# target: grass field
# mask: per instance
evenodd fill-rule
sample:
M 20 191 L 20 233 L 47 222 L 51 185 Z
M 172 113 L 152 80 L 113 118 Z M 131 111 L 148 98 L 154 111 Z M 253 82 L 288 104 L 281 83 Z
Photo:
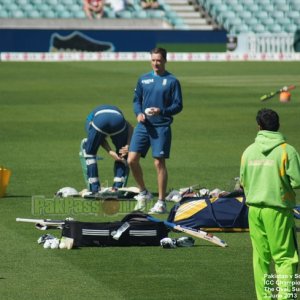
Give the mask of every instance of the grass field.
M 70 214 L 53 215 L 37 214 L 32 208 L 32 196 L 40 195 L 50 199 L 59 188 L 70 185 L 81 191 L 84 186 L 78 155 L 80 141 L 84 136 L 84 121 L 88 113 L 97 105 L 107 103 L 119 106 L 124 112 L 128 120 L 135 124 L 135 118 L 132 111 L 133 90 L 138 76 L 150 69 L 149 62 L 92 62 L 88 63 L 0 63 L 0 142 L 0 164 L 12 170 L 11 181 L 7 191 L 7 197 L 0 199 L 0 230 L 1 234 L 0 277 L 0 299 L 158 299 L 255 300 L 252 274 L 251 245 L 248 233 L 218 233 L 230 245 L 226 250 L 198 240 L 195 247 L 166 250 L 159 247 L 95 248 L 82 248 L 78 250 L 45 250 L 35 242 L 44 233 L 35 229 L 32 224 L 15 223 L 15 217 L 38 217 L 63 218 Z M 255 116 L 258 109 L 266 106 L 277 110 L 281 117 L 281 130 L 287 137 L 289 142 L 300 151 L 299 128 L 300 100 L 300 88 L 293 91 L 291 103 L 283 104 L 275 98 L 266 103 L 260 103 L 259 96 L 287 84 L 298 84 L 300 80 L 300 62 L 272 62 L 170 63 L 166 66 L 181 80 L 184 98 L 184 111 L 175 118 L 173 126 L 173 141 L 171 157 L 168 163 L 169 177 L 169 190 L 200 183 L 201 187 L 228 189 L 232 187 L 232 179 L 238 175 L 241 152 L 253 141 L 257 131 Z M 120 220 L 135 204 L 131 202 L 122 207 L 122 214 L 110 216 L 99 214 L 78 213 L 73 215 L 77 220 L 106 221 Z M 156 192 L 156 178 L 151 156 L 142 161 L 147 185 L 151 191 Z M 105 159 L 99 163 L 102 182 L 112 183 L 112 160 L 100 150 Z M 134 180 L 130 177 L 128 185 L 135 186 Z

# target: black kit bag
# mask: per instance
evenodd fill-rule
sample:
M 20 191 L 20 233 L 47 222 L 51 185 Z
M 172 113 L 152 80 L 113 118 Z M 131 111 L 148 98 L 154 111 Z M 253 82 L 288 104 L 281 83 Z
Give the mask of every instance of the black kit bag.
M 74 247 L 99 246 L 160 246 L 160 240 L 168 236 L 168 230 L 163 222 L 152 222 L 147 219 L 148 215 L 138 212 L 134 212 L 125 216 L 121 221 L 111 222 L 105 222 L 101 223 L 93 222 L 66 221 L 62 230 L 62 237 L 74 239 Z

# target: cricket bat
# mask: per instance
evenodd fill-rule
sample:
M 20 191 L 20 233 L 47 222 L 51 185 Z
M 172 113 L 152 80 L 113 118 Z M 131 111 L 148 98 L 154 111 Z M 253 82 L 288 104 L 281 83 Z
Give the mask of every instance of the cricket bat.
M 268 100 L 272 98 L 276 95 L 284 91 L 289 91 L 295 89 L 295 85 L 291 85 L 287 87 L 284 87 L 276 91 L 271 92 L 264 95 L 260 97 L 260 99 L 262 102 Z
M 213 235 L 202 230 L 197 230 L 190 227 L 182 226 L 171 222 L 165 221 L 155 218 L 151 216 L 148 216 L 147 219 L 154 222 L 164 222 L 165 225 L 173 229 L 174 230 L 182 232 L 187 234 L 196 238 L 202 239 L 217 245 L 221 247 L 228 247 L 227 243 L 216 236 Z
M 61 229 L 65 222 L 64 220 L 59 220 L 43 219 L 39 219 L 21 218 L 16 218 L 16 222 L 34 223 L 37 229 L 41 230 L 54 229 Z

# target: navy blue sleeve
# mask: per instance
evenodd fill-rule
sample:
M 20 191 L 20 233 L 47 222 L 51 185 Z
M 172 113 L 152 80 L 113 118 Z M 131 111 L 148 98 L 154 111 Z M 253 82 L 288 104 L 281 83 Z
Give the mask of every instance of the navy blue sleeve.
M 141 113 L 143 113 L 142 108 L 143 92 L 141 83 L 139 78 L 136 86 L 134 94 L 133 105 L 133 109 L 136 116 Z
M 177 80 L 176 80 L 172 83 L 171 88 L 171 99 L 172 97 L 171 105 L 162 110 L 161 113 L 162 116 L 170 116 L 175 115 L 182 111 L 183 107 L 183 104 L 182 95 L 180 82 Z

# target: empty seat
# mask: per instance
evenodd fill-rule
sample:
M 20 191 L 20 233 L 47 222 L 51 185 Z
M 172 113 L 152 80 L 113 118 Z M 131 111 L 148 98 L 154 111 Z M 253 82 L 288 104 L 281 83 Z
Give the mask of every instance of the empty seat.
M 53 6 L 51 7 L 55 6 L 59 4 L 59 0 L 46 0 L 45 2 L 51 6 Z
M 288 2 L 285 0 L 273 0 L 273 3 L 276 5 L 280 5 L 285 4 Z
M 74 1 L 72 0 L 60 0 L 60 2 L 66 6 L 72 6 L 74 3 Z
M 42 16 L 39 11 L 35 10 L 31 10 L 31 11 L 26 12 L 27 17 L 30 18 L 41 18 Z
M 84 12 L 83 11 L 82 9 L 81 11 L 77 11 L 73 13 L 73 15 L 75 18 L 82 19 L 86 17 Z
M 4 7 L 5 5 L 6 4 L 11 4 L 11 0 L 1 0 L 1 3 Z
M 26 12 L 33 10 L 34 10 L 34 6 L 31 4 L 29 3 L 27 4 L 23 6 L 22 5 L 22 10 Z
M 252 5 L 244 5 L 246 9 L 252 12 L 252 13 L 256 13 L 256 12 L 260 11 L 260 9 L 259 5 L 255 4 L 250 4 Z
M 288 33 L 295 33 L 297 31 L 298 27 L 297 25 L 293 24 L 287 24 L 283 26 L 284 31 Z
M 246 22 L 250 19 L 253 18 L 252 13 L 249 11 L 244 10 L 244 11 L 239 12 L 237 15 Z
M 244 6 L 241 4 L 236 4 L 238 5 L 229 6 L 230 9 L 237 13 L 244 11 Z
M 116 18 L 116 14 L 115 13 L 110 7 L 104 6 L 104 17 L 109 18 Z
M 66 8 L 63 4 L 59 4 L 56 6 L 51 8 L 54 9 L 55 12 L 58 13 L 66 10 Z
M 16 18 L 24 18 L 25 16 L 24 12 L 22 10 L 18 9 L 14 10 L 12 10 L 11 13 L 11 17 Z
M 273 4 L 267 4 L 263 6 L 263 9 L 269 13 L 273 12 L 275 9 Z
M 261 33 L 266 32 L 266 30 L 265 26 L 259 23 L 257 24 L 252 27 L 251 27 L 255 33 Z
M 9 11 L 4 10 L 6 9 L 1 9 L 0 12 L 0 18 L 9 18 L 10 16 L 8 12 Z
M 218 14 L 228 10 L 228 6 L 225 4 L 219 4 L 221 5 L 217 5 L 213 6 L 210 12 L 212 16 L 214 16 L 218 15 Z
M 57 14 L 52 10 L 47 10 L 49 11 L 44 11 L 42 15 L 44 16 L 42 17 L 49 18 L 56 18 L 57 16 Z
M 298 11 L 300 11 L 300 2 L 295 2 L 291 4 L 291 9 Z
M 287 4 L 279 4 L 275 6 L 276 8 L 276 10 L 281 11 L 285 13 L 289 11 L 290 11 L 290 6 Z
M 260 23 L 254 16 L 253 18 L 249 19 L 246 21 L 247 25 L 249 25 L 250 29 L 251 28 Z
M 212 7 L 215 6 L 221 5 L 223 3 L 222 0 L 207 0 L 204 5 L 207 10 L 210 11 L 211 11 Z
M 225 29 L 229 30 L 230 31 L 237 31 L 235 30 L 243 24 L 242 20 L 238 18 L 235 18 L 231 20 L 226 20 L 226 22 L 224 24 Z
M 38 6 L 46 2 L 43 1 L 45 0 L 31 0 L 31 2 L 34 6 L 35 5 L 36 8 L 38 8 Z
M 150 18 L 163 18 L 165 16 L 165 12 L 161 10 L 149 10 L 148 9 L 147 14 Z
M 285 17 L 281 19 L 279 19 L 278 18 L 277 23 L 283 26 L 284 25 L 288 25 L 293 23 L 294 22 L 290 19 L 286 17 Z
M 120 18 L 128 19 L 132 18 L 132 13 L 130 11 L 126 10 L 124 10 L 117 12 L 116 15 L 119 19 Z
M 275 23 L 273 18 L 269 18 L 271 17 L 267 18 L 263 20 L 262 21 L 263 24 L 267 26 L 270 26 L 274 24 Z
M 290 11 L 286 13 L 286 16 L 292 20 L 299 19 L 300 17 L 300 12 L 298 11 L 292 10 L 294 11 Z
M 241 3 L 241 1 L 237 0 L 224 0 L 224 4 L 225 3 L 230 6 L 232 7 Z
M 232 11 L 223 11 L 225 12 L 221 12 L 217 17 L 217 21 L 221 24 L 223 24 L 227 19 L 231 19 L 235 18 L 235 13 Z
M 248 30 L 250 30 L 248 25 L 246 24 L 241 24 L 239 27 L 235 28 L 236 33 L 245 33 L 250 31 Z
M 19 9 L 18 5 L 14 3 L 4 3 L 4 6 L 7 11 L 14 11 Z
M 82 11 L 82 6 L 77 5 L 79 4 L 75 4 L 73 5 L 68 7 L 69 11 L 72 11 L 70 12 L 74 13 L 78 11 Z
M 28 0 L 16 0 L 14 1 L 21 9 L 21 6 L 25 5 L 31 2 Z
M 267 19 L 269 16 L 267 12 L 265 11 L 259 11 L 255 13 L 255 16 L 262 21 L 265 19 Z
M 65 11 L 61 11 L 57 13 L 57 16 L 60 18 L 72 18 L 72 14 L 67 10 L 63 10 Z
M 36 5 L 36 9 L 42 12 L 48 11 L 52 9 L 51 8 L 47 3 L 42 3 L 44 4 L 41 4 L 37 6 Z
M 263 7 L 267 5 L 271 4 L 272 0 L 259 0 L 259 3 L 258 4 Z
M 272 17 L 276 19 L 280 19 L 284 18 L 284 13 L 281 11 L 273 11 L 275 12 L 271 13 Z
M 274 24 L 270 26 L 268 26 L 268 31 L 272 33 L 279 33 L 283 32 L 283 31 L 282 27 L 278 24 Z
M 133 17 L 141 19 L 148 18 L 147 14 L 145 10 L 138 10 L 133 12 Z

